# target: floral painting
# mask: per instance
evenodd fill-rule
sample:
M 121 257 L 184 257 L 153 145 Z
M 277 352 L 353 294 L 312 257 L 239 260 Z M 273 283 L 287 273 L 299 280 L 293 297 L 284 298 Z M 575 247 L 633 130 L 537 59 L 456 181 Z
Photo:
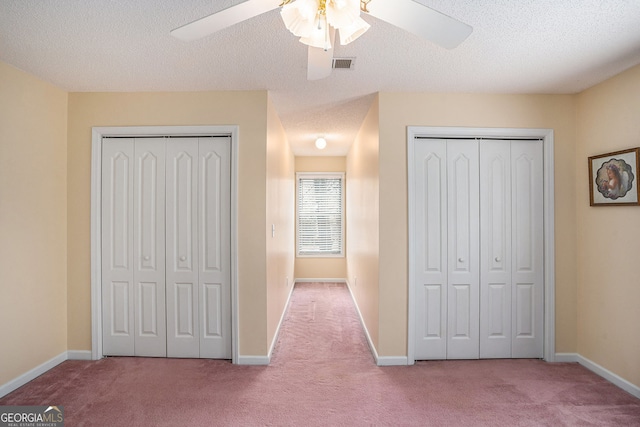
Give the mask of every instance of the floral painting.
M 592 206 L 603 205 L 639 205 L 638 176 L 639 148 L 627 150 L 595 156 L 589 158 L 590 185 L 590 193 L 591 198 L 590 203 Z

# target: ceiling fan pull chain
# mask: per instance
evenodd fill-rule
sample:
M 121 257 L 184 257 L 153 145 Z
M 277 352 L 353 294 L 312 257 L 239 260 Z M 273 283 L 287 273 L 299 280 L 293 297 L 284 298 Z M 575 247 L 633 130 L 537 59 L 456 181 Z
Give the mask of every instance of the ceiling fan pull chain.
M 329 38 L 329 25 L 326 19 L 326 13 L 324 17 L 325 21 L 325 40 L 324 49 L 325 53 L 329 49 L 331 44 Z

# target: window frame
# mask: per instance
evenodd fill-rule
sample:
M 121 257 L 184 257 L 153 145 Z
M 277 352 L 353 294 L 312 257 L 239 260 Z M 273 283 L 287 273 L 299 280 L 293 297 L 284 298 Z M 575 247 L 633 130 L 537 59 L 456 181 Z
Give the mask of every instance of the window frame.
M 345 258 L 345 211 L 346 207 L 345 200 L 345 172 L 296 172 L 295 205 L 295 249 L 297 258 Z M 299 210 L 300 204 L 300 183 L 301 179 L 339 179 L 341 184 L 341 198 L 340 202 L 341 210 L 341 223 L 340 236 L 341 242 L 340 253 L 301 253 L 300 248 L 300 235 L 299 231 L 300 223 L 300 214 Z

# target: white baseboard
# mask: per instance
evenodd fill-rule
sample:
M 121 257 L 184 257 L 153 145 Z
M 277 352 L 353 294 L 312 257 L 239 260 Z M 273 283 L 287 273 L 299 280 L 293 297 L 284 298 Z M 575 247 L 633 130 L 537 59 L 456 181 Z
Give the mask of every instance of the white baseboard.
M 578 363 L 598 375 L 620 388 L 640 399 L 640 387 L 630 382 L 587 358 L 577 353 L 555 353 L 555 362 L 571 362 Z
M 89 350 L 69 350 L 67 353 L 67 359 L 70 360 L 88 360 L 86 361 L 92 360 L 92 352 Z
M 555 353 L 553 362 L 560 363 L 570 363 L 574 362 L 577 363 L 579 355 L 576 353 Z
M 34 368 L 14 379 L 0 386 L 0 398 L 8 394 L 29 382 L 53 368 L 68 359 L 67 352 L 66 351 Z
M 345 280 L 348 289 L 352 300 L 355 307 L 367 340 L 368 345 L 373 356 L 376 364 L 380 366 L 379 362 L 380 358 L 374 345 L 372 341 L 371 337 L 364 321 L 363 317 L 356 300 L 353 293 L 349 281 Z
M 296 278 L 293 283 L 310 283 L 314 282 L 319 283 L 347 283 L 347 280 L 343 278 Z
M 578 354 L 578 363 L 609 381 L 620 388 L 640 399 L 640 387 L 637 386 L 626 380 L 614 373 L 592 361 Z
M 238 358 L 237 364 L 240 365 L 269 365 L 270 361 L 270 360 L 269 356 L 243 356 L 241 354 Z
M 378 357 L 377 366 L 404 366 L 408 365 L 408 358 L 405 356 L 383 356 Z
M 351 296 L 353 302 L 357 312 L 369 346 L 371 352 L 378 367 L 379 366 L 404 366 L 408 365 L 408 358 L 405 356 L 379 356 L 375 347 L 373 343 L 370 335 L 365 323 L 363 317 L 353 293 L 349 282 L 345 280 Z
M 288 295 L 286 302 L 277 327 L 269 349 L 268 356 L 269 362 L 270 362 L 275 346 L 276 345 L 284 318 L 288 309 L 291 298 L 293 292 L 294 286 L 291 286 Z

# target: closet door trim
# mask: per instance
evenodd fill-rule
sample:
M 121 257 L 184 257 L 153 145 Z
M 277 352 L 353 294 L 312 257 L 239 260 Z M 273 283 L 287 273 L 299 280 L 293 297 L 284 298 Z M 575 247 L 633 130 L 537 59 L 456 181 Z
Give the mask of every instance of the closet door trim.
M 493 128 L 439 127 L 407 126 L 408 191 L 408 243 L 409 247 L 408 260 L 408 317 L 407 340 L 407 361 L 410 365 L 415 363 L 415 323 L 416 319 L 415 306 L 416 289 L 415 266 L 415 250 L 416 244 L 413 232 L 416 226 L 414 193 L 415 189 L 415 141 L 420 138 L 463 139 L 500 139 L 521 140 L 534 139 L 543 141 L 543 155 L 544 169 L 543 174 L 544 210 L 543 214 L 544 228 L 544 347 L 543 353 L 545 361 L 551 362 L 555 361 L 555 258 L 554 185 L 554 129 Z
M 238 274 L 237 243 L 238 229 L 237 225 L 238 211 L 238 156 L 239 130 L 238 126 L 136 126 L 132 127 L 92 127 L 91 193 L 91 321 L 92 343 L 91 360 L 100 360 L 103 356 L 102 311 L 102 251 L 101 232 L 102 214 L 101 209 L 102 139 L 106 137 L 178 137 L 223 136 L 230 137 L 231 143 L 231 299 L 232 363 L 238 363 L 239 354 L 238 343 L 238 289 L 237 282 Z

